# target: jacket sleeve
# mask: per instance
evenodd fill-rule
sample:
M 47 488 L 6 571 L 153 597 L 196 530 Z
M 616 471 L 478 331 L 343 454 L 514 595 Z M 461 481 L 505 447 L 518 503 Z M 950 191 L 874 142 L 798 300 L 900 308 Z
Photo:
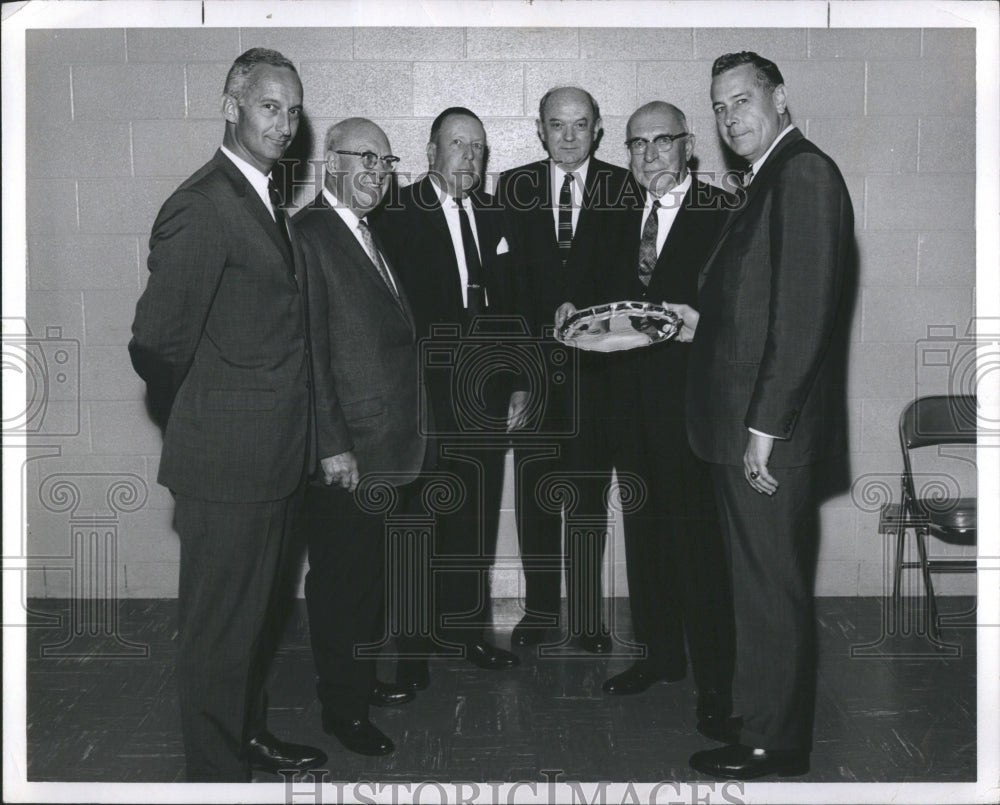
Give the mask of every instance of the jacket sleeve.
M 805 153 L 791 158 L 776 178 L 773 194 L 769 233 L 771 262 L 770 291 L 766 340 L 745 422 L 746 427 L 782 438 L 790 438 L 831 339 L 844 284 L 844 272 L 853 228 L 851 204 L 836 166 L 819 154 Z
M 218 235 L 222 226 L 216 205 L 206 196 L 196 191 L 184 190 L 175 193 L 165 203 L 157 217 L 150 237 L 149 274 L 147 285 L 137 304 L 129 350 L 133 368 L 146 383 L 151 413 L 158 424 L 165 428 L 176 395 L 191 365 L 227 261 L 224 240 Z

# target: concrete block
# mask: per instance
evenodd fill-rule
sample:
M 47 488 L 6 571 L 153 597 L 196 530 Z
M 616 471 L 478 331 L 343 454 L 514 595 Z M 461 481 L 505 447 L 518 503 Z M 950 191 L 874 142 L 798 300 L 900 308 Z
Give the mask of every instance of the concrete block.
M 186 64 L 185 72 L 187 108 L 186 112 L 187 118 L 215 120 L 219 122 L 219 139 L 221 143 L 223 120 L 221 111 L 223 92 L 226 76 L 232 63 L 219 62 Z M 304 93 L 304 105 L 311 103 L 310 96 Z
M 184 116 L 184 65 L 175 63 L 150 65 L 76 65 L 73 71 L 74 115 L 77 120 L 122 120 L 179 118 Z
M 863 441 L 861 437 L 862 407 L 863 403 L 863 399 L 847 399 L 847 420 L 849 447 L 850 454 L 861 451 L 863 446 Z
M 489 121 L 488 134 L 490 149 L 490 157 L 488 169 L 494 180 L 491 185 L 495 190 L 495 175 L 505 170 L 545 158 L 546 154 L 538 138 L 534 120 L 526 117 L 518 118 L 498 118 Z
M 886 537 L 881 537 L 877 532 L 877 515 L 871 515 L 871 527 L 868 535 L 872 544 L 872 558 L 860 563 L 858 589 L 858 596 L 888 596 L 892 590 L 892 560 L 885 552 L 882 542 L 890 543 L 890 550 L 896 542 Z
M 132 368 L 127 350 L 125 345 L 109 346 L 92 346 L 88 344 L 82 355 L 81 378 L 83 398 L 88 401 L 125 400 L 130 401 L 141 401 L 145 399 L 145 385 Z
M 32 336 L 37 339 L 55 338 L 68 339 L 82 339 L 84 334 L 83 319 L 83 300 L 81 291 L 64 290 L 56 291 L 36 291 L 32 290 L 27 292 L 26 309 L 28 326 Z M 61 334 L 57 335 L 53 333 L 47 337 L 47 329 L 54 327 L 61 328 Z
M 123 566 L 123 570 L 119 587 L 119 593 L 128 598 L 176 598 L 178 587 L 178 565 L 174 563 L 144 562 L 135 562 Z
M 579 37 L 577 28 L 548 27 L 538 28 L 510 28 L 471 27 L 466 29 L 467 55 L 468 59 L 504 59 L 515 60 L 538 59 L 576 59 L 579 55 Z
M 917 29 L 904 29 L 898 28 L 888 29 L 871 28 L 867 29 L 809 29 L 808 34 L 808 54 L 810 58 L 823 59 L 851 59 L 861 61 L 914 59 L 919 57 L 921 46 L 921 31 Z
M 976 240 L 975 233 L 971 231 L 936 231 L 919 233 L 917 237 L 918 245 L 918 284 L 929 286 L 951 286 L 974 287 L 976 282 Z
M 132 124 L 134 171 L 134 176 L 156 176 L 187 177 L 207 161 L 221 143 L 224 127 L 223 121 L 193 120 L 167 120 L 163 121 L 137 121 Z
M 700 61 L 660 62 L 650 62 L 637 70 L 635 108 L 653 100 L 666 101 L 680 108 L 686 115 L 690 123 L 693 118 L 701 117 L 711 117 L 712 109 L 710 96 L 711 74 L 711 60 Z
M 71 85 L 71 69 L 68 65 L 57 63 L 34 64 L 29 62 L 25 72 L 25 105 L 27 130 L 33 132 L 35 126 L 67 125 L 72 118 Z
M 498 564 L 508 563 L 514 565 L 520 566 L 520 553 L 516 533 L 516 519 L 514 511 L 509 510 L 500 512 L 499 525 L 499 535 L 496 555 Z
M 57 448 L 63 456 L 89 456 L 92 452 L 89 421 L 89 410 L 86 403 L 78 396 L 74 399 L 55 399 L 50 396 L 41 414 L 32 421 L 38 424 L 38 429 L 29 434 L 28 443 L 30 448 L 43 452 Z
M 33 290 L 64 290 L 137 287 L 137 252 L 135 238 L 126 237 L 76 235 L 67 237 L 45 236 L 30 236 L 27 243 L 28 271 L 28 286 Z
M 57 178 L 98 178 L 114 176 L 125 177 L 130 176 L 132 172 L 129 126 L 128 122 L 86 122 L 76 121 L 60 126 L 41 126 L 33 128 L 27 146 L 27 173 L 28 177 Z
M 864 228 L 866 223 L 867 205 L 865 176 L 861 174 L 845 174 L 844 178 L 853 207 L 855 222 L 855 233 L 859 232 Z
M 857 116 L 851 117 L 809 118 L 808 123 L 808 137 L 837 162 L 842 172 L 855 174 L 912 172 L 917 168 L 918 121 L 914 118 L 874 118 Z
M 918 258 L 917 248 L 918 236 L 915 232 L 869 231 L 859 231 L 856 236 L 859 254 L 859 282 L 863 287 L 878 286 L 888 286 L 910 288 L 916 286 Z
M 867 198 L 866 225 L 868 230 L 969 230 L 974 228 L 974 204 L 975 178 L 973 174 L 952 174 L 936 176 L 932 182 L 917 174 L 872 175 L 867 178 Z
M 919 141 L 918 172 L 931 173 L 974 172 L 976 163 L 975 130 L 975 119 L 968 118 L 922 117 L 919 122 Z
M 832 596 L 857 596 L 859 573 L 859 561 L 845 561 L 825 560 L 817 562 L 817 567 L 814 594 L 819 597 Z
M 143 457 L 135 455 L 110 455 L 92 454 L 85 456 L 48 456 L 29 463 L 26 478 L 29 508 L 45 509 L 40 500 L 38 491 L 45 480 L 56 475 L 72 475 L 92 476 L 96 474 L 105 474 L 111 477 L 127 474 L 143 477 L 145 466 Z
M 848 364 L 848 397 L 853 399 L 905 396 L 914 388 L 915 370 L 915 350 L 913 341 L 900 338 L 887 343 L 869 343 L 854 346 Z
M 80 207 L 80 230 L 86 233 L 124 234 L 148 237 L 157 214 L 163 203 L 180 183 L 174 179 L 167 180 L 143 178 L 127 180 L 80 180 L 79 185 Z
M 868 79 L 866 115 L 912 115 L 916 109 L 924 116 L 973 117 L 975 112 L 975 63 L 971 57 L 953 60 L 937 59 L 932 60 L 889 62 L 873 62 L 868 65 Z
M 876 399 L 866 399 L 862 401 L 862 441 L 867 452 L 880 452 L 889 453 L 899 448 L 898 426 L 899 416 L 911 397 L 907 396 L 908 389 L 895 390 L 905 396 Z
M 179 565 L 180 553 L 180 542 L 173 530 L 173 512 L 169 510 L 144 509 L 122 516 L 122 521 L 118 529 L 118 564 L 128 564 L 150 562 Z
M 202 62 L 222 59 L 231 63 L 242 52 L 255 44 L 241 45 L 239 28 L 130 28 L 126 30 L 127 44 L 127 61 L 132 62 L 155 62 L 175 64 L 185 62 Z
M 299 69 L 305 61 L 315 61 L 348 60 L 352 58 L 354 38 L 358 29 L 333 27 L 313 27 L 309 28 L 245 28 L 240 30 L 241 48 L 263 47 L 279 51 Z M 305 99 L 308 103 L 308 89 Z
M 466 29 L 441 27 L 360 28 L 354 28 L 353 59 L 368 61 L 390 61 L 411 60 L 416 61 L 459 60 L 466 57 Z M 328 55 L 322 61 L 329 61 L 334 58 L 352 58 L 349 50 L 346 57 Z M 489 58 L 500 58 L 504 55 L 499 53 Z
M 974 57 L 976 42 L 976 31 L 972 28 L 924 28 L 922 32 L 922 57 L 930 59 L 970 59 Z
M 162 441 L 160 431 L 149 418 L 144 401 L 96 401 L 90 403 L 92 436 L 95 452 L 111 455 L 139 456 L 159 453 L 162 447 Z
M 692 29 L 680 28 L 580 28 L 579 32 L 580 48 L 580 57 L 584 59 L 609 59 L 625 53 L 630 60 L 663 60 L 667 59 L 686 60 L 694 57 L 694 33 Z
M 783 59 L 805 58 L 808 52 L 807 29 L 786 28 L 782 29 L 710 28 L 695 28 L 694 33 L 694 54 L 695 58 L 713 60 L 723 54 L 747 50 L 756 52 L 763 56 L 776 62 L 784 74 Z
M 529 62 L 525 64 L 525 95 L 527 107 L 524 112 L 537 119 L 539 101 L 547 90 L 560 86 L 579 86 L 591 93 L 598 102 L 602 116 L 629 116 L 637 107 L 635 91 L 637 65 L 631 61 L 559 61 L 555 62 Z
M 819 562 L 832 561 L 851 561 L 860 559 L 855 537 L 855 524 L 856 514 L 853 509 L 837 508 L 825 505 L 820 508 L 820 537 L 818 558 Z
M 444 108 L 454 105 L 466 106 L 481 116 L 518 116 L 526 113 L 524 94 L 523 67 L 521 63 L 491 62 L 429 62 L 413 64 L 413 114 L 434 117 Z
M 786 83 L 788 103 L 793 122 L 800 126 L 806 117 L 855 117 L 865 114 L 865 63 L 860 61 L 809 60 L 778 63 Z
M 341 118 L 351 116 L 374 117 L 408 115 L 413 108 L 413 65 L 403 62 L 370 63 L 366 62 L 324 62 L 304 64 L 300 71 L 304 86 L 309 91 L 304 102 L 308 113 L 315 117 Z
M 727 153 L 718 135 L 714 117 L 687 115 L 689 129 L 695 136 L 694 157 L 688 168 L 697 172 L 700 179 L 722 187 L 724 174 L 735 166 L 735 161 Z
M 78 233 L 77 202 L 77 189 L 75 181 L 63 179 L 57 180 L 30 178 L 26 184 L 26 230 L 28 235 L 47 234 L 69 237 Z
M 125 29 L 80 29 L 32 29 L 26 31 L 26 63 L 31 64 L 68 64 L 124 62 L 126 57 L 125 36 Z
M 898 289 L 886 288 L 867 288 L 862 290 L 863 340 L 867 342 L 901 341 L 914 343 L 924 335 L 928 324 L 954 324 L 962 330 L 974 314 L 973 288 L 918 288 L 907 291 L 905 304 L 900 304 L 900 295 Z
M 602 160 L 612 164 L 627 168 L 629 162 L 624 143 L 626 139 L 627 123 L 627 117 L 615 117 L 605 116 L 603 120 L 604 124 L 604 132 L 595 155 Z

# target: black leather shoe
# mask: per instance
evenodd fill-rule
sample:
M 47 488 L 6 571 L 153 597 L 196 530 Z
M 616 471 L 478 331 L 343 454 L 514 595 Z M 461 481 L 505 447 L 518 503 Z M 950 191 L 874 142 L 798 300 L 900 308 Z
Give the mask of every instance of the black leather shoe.
M 484 641 L 466 644 L 465 648 L 466 652 L 465 658 L 471 663 L 486 670 L 504 670 L 511 669 L 519 665 L 519 658 L 512 653 L 494 646 Z
M 738 743 L 742 724 L 742 718 L 732 718 L 732 699 L 730 695 L 715 688 L 704 688 L 699 691 L 696 711 L 698 720 L 696 729 L 699 733 L 711 739 L 726 743 Z
M 398 686 L 414 691 L 425 690 L 429 687 L 430 681 L 428 663 L 427 659 L 399 659 L 397 666 L 396 682 Z
M 578 643 L 581 648 L 589 653 L 598 654 L 606 654 L 611 652 L 612 648 L 612 642 L 609 634 L 604 632 L 593 634 L 588 634 L 580 635 L 578 639 Z
M 360 754 L 371 756 L 380 756 L 390 754 L 396 748 L 390 738 L 383 733 L 367 719 L 358 719 L 344 720 L 335 718 L 324 713 L 322 719 L 322 725 L 325 732 L 336 737 L 347 750 Z
M 625 671 L 606 680 L 602 687 L 605 693 L 612 695 L 632 695 L 642 693 L 654 684 L 661 681 L 673 682 L 684 678 L 684 673 L 674 676 L 657 675 L 647 671 L 638 665 L 634 665 Z
M 244 749 L 251 768 L 277 774 L 282 770 L 291 770 L 302 771 L 320 766 L 327 761 L 327 755 L 320 749 L 310 746 L 281 741 L 268 731 L 262 731 L 249 741 Z
M 776 773 L 780 777 L 798 776 L 809 772 L 809 757 L 808 752 L 796 750 L 758 750 L 739 744 L 733 744 L 721 748 L 698 752 L 691 756 L 688 764 L 695 770 L 711 776 L 728 779 L 749 780 Z
M 388 707 L 401 705 L 413 701 L 416 697 L 412 688 L 398 684 L 376 681 L 375 685 L 369 695 L 369 704 L 375 706 Z
M 511 636 L 511 646 L 516 647 L 526 647 L 548 642 L 554 637 L 555 628 L 558 624 L 557 616 L 547 616 L 528 614 L 523 617 L 514 629 Z

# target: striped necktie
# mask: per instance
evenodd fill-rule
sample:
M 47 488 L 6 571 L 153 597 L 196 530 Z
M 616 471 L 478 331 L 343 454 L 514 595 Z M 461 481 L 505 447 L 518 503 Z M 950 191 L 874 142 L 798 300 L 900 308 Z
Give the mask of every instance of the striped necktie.
M 565 266 L 569 253 L 573 237 L 572 222 L 572 193 L 573 173 L 566 173 L 559 195 L 558 228 L 558 244 L 562 265 Z
M 647 218 L 643 227 L 639 249 L 639 255 L 638 276 L 643 285 L 648 287 L 657 261 L 658 211 L 661 205 L 659 199 L 653 201 L 651 211 Z

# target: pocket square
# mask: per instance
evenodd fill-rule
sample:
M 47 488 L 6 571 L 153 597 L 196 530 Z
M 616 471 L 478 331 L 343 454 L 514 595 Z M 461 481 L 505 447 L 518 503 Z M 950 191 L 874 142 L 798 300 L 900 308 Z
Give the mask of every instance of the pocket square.
M 500 255 L 508 253 L 509 247 L 505 237 L 502 237 L 497 247 L 496 252 L 497 255 Z

